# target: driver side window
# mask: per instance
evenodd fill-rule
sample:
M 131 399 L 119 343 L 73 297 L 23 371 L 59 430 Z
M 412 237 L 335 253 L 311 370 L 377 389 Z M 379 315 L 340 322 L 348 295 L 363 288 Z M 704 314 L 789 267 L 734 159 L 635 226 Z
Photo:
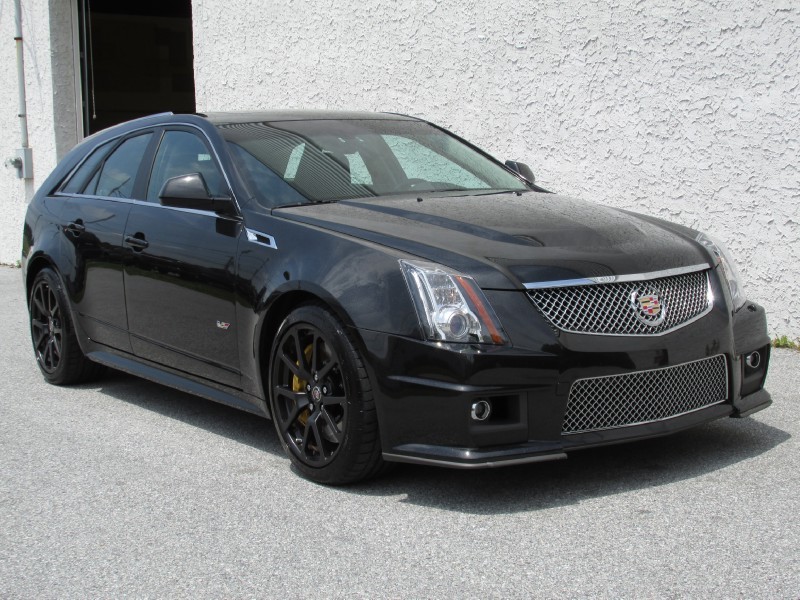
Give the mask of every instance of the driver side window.
M 194 173 L 198 173 L 202 175 L 212 197 L 228 196 L 229 192 L 223 176 L 213 159 L 210 151 L 202 140 L 195 134 L 184 131 L 167 131 L 162 138 L 154 163 L 147 191 L 147 201 L 158 202 L 158 196 L 165 182 L 171 178 Z

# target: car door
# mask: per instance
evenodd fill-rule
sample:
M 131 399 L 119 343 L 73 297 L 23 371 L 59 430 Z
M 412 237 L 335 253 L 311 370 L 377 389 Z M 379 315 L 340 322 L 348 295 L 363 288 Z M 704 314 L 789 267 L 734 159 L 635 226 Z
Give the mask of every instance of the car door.
M 144 131 L 120 140 L 111 141 L 96 149 L 73 174 L 58 194 L 65 199 L 61 215 L 64 244 L 64 274 L 65 282 L 82 329 L 93 341 L 127 352 L 131 351 L 127 328 L 123 276 L 123 257 L 122 238 L 129 212 L 137 195 L 135 185 L 144 157 L 153 138 L 153 131 Z
M 136 355 L 169 367 L 230 386 L 240 387 L 240 380 L 234 295 L 237 242 L 242 227 L 239 219 L 219 216 L 214 212 L 163 206 L 157 197 L 165 182 L 173 177 L 200 172 L 212 196 L 229 196 L 231 192 L 207 141 L 200 132 L 187 128 L 170 128 L 163 131 L 149 176 L 145 201 L 132 206 L 125 230 L 125 296 L 132 349 Z

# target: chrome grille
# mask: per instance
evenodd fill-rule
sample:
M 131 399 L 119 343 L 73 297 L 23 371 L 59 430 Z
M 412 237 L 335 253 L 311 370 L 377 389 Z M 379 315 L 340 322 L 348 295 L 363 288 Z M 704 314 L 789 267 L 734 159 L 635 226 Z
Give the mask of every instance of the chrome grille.
M 710 311 L 712 304 L 708 274 L 706 270 L 645 281 L 629 281 L 613 283 L 532 289 L 527 292 L 536 307 L 555 328 L 566 332 L 606 335 L 650 335 L 663 333 L 682 326 Z M 657 294 L 664 314 L 661 322 L 641 313 L 636 305 L 637 296 Z
M 698 409 L 726 401 L 728 394 L 727 360 L 723 354 L 712 357 L 675 366 L 626 374 L 575 380 L 570 389 L 567 409 L 562 428 L 562 434 L 570 434 L 615 428 L 657 421 L 691 412 Z

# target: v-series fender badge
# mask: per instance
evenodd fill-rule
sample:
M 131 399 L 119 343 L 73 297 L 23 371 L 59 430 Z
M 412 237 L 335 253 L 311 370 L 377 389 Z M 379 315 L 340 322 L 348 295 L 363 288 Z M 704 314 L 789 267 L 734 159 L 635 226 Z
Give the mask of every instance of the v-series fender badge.
M 217 320 L 216 324 L 218 328 L 225 330 L 226 330 L 230 327 L 230 323 L 224 322 Z

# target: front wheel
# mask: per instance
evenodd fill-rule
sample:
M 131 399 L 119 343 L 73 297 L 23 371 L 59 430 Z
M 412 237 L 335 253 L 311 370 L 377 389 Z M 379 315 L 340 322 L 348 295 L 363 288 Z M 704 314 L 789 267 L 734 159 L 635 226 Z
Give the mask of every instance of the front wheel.
M 270 402 L 272 417 L 280 440 L 296 469 L 309 479 L 326 484 L 341 485 L 372 477 L 383 470 L 377 418 L 370 383 L 361 359 L 345 327 L 326 308 L 313 304 L 302 306 L 290 313 L 279 328 L 272 350 L 270 365 Z

